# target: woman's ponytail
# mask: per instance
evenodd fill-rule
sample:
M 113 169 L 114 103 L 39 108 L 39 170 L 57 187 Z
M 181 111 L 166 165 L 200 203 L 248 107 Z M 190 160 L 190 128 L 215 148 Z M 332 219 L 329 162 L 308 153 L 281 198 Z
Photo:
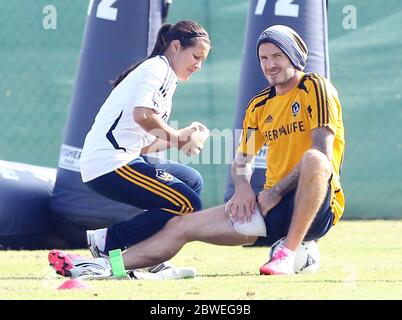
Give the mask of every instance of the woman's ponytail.
M 163 54 L 167 46 L 167 34 L 172 27 L 172 25 L 170 24 L 163 24 L 158 33 L 155 45 L 152 52 L 151 53 L 147 58 L 147 59 Z

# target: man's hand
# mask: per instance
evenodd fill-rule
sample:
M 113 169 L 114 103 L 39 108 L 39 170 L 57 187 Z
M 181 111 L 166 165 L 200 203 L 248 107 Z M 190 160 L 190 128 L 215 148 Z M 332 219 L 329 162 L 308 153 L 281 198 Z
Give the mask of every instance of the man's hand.
M 258 204 L 262 215 L 264 216 L 281 201 L 282 197 L 274 192 L 273 189 L 268 189 L 260 192 L 258 196 Z
M 233 196 L 226 205 L 225 211 L 229 218 L 233 221 L 239 221 L 242 223 L 246 221 L 251 221 L 251 217 L 255 210 L 256 204 L 256 198 L 254 193 L 249 183 L 244 183 L 241 185 L 237 186 L 235 192 Z

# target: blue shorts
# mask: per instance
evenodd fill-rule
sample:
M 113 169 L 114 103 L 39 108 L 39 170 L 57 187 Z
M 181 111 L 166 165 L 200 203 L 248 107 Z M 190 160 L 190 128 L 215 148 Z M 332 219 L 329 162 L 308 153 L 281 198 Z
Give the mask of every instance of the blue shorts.
M 200 195 L 202 191 L 203 183 L 201 175 L 193 168 L 168 160 L 144 156 L 140 156 L 128 164 L 114 171 L 104 175 L 86 183 L 87 186 L 94 191 L 110 199 L 147 210 L 164 208 L 168 213 L 185 214 L 194 211 L 201 210 L 202 207 Z
M 284 237 L 287 235 L 293 213 L 296 190 L 294 190 L 285 195 L 276 207 L 275 207 L 264 217 L 267 233 L 267 237 L 259 237 L 254 244 L 254 246 L 270 246 L 278 240 Z M 314 219 L 304 239 L 305 241 L 316 240 L 324 236 L 329 231 L 333 224 L 334 215 L 330 206 L 331 196 L 331 187 L 329 186 L 326 196 L 322 205 Z

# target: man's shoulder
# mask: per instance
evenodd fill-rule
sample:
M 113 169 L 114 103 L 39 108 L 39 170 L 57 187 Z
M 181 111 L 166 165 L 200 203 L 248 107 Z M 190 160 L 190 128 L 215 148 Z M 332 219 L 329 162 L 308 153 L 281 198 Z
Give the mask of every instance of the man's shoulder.
M 249 100 L 248 108 L 252 108 L 252 110 L 256 110 L 254 109 L 265 104 L 268 99 L 270 99 L 270 97 L 275 96 L 275 87 L 271 86 L 268 86 L 268 87 L 259 92 L 251 98 L 250 102 Z
M 267 95 L 273 87 L 271 85 L 267 87 L 262 90 L 256 94 L 253 98 L 265 95 Z
M 328 80 L 325 76 L 319 73 L 315 72 L 308 72 L 310 73 L 305 73 L 304 76 L 306 78 L 317 78 L 324 79 Z
M 331 83 L 329 79 L 318 73 L 312 72 L 310 73 L 306 73 L 302 78 L 298 85 L 298 88 L 302 90 L 306 91 L 306 93 L 309 93 L 311 88 L 321 88 L 326 91 L 330 90 L 331 91 L 335 91 L 336 93 L 336 90 L 332 83 Z M 314 93 L 317 90 L 313 90 Z

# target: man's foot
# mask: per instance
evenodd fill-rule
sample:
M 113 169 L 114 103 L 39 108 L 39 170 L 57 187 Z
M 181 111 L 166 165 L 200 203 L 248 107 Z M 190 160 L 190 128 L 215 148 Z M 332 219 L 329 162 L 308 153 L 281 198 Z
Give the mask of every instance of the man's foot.
M 260 274 L 265 275 L 290 275 L 294 274 L 294 268 L 295 254 L 286 248 L 282 246 L 282 247 L 278 248 L 274 254 L 267 263 L 260 267 Z
M 57 274 L 68 277 L 79 279 L 102 279 L 110 277 L 112 273 L 110 265 L 107 259 L 103 258 L 87 258 L 79 255 L 71 254 L 58 250 L 53 249 L 49 253 L 48 258 L 50 266 L 55 270 Z
M 160 280 L 169 279 L 192 278 L 196 276 L 196 270 L 193 268 L 179 268 L 168 262 L 164 262 L 147 268 L 132 270 L 129 274 L 132 278 L 137 279 L 153 279 Z M 104 258 L 108 259 L 109 257 L 108 253 L 103 250 L 105 246 L 106 237 L 107 229 L 99 229 L 95 230 L 86 230 L 88 248 L 94 258 Z
M 86 230 L 88 248 L 94 258 L 107 258 L 109 257 L 108 253 L 100 249 L 105 247 L 105 241 L 107 229 L 100 229 L 96 230 Z M 164 262 L 141 270 L 136 270 L 139 271 L 153 273 L 158 273 L 167 269 L 172 268 L 177 268 L 168 262 Z

